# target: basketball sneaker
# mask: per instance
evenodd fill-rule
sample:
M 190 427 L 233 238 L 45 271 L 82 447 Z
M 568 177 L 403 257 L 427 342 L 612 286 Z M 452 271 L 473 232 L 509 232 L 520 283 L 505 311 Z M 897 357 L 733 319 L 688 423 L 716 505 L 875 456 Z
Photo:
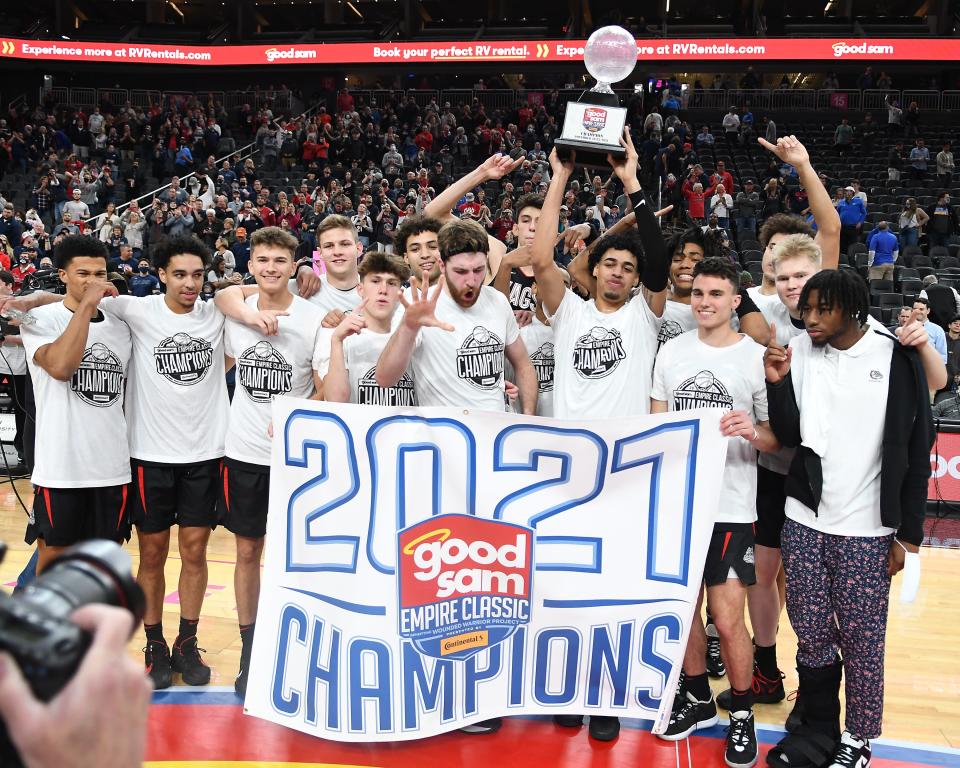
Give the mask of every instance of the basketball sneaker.
M 778 670 L 778 676 L 774 678 L 768 678 L 761 673 L 759 669 L 755 664 L 753 671 L 752 686 L 754 703 L 776 703 L 782 701 L 785 697 L 785 690 L 783 684 L 784 674 Z M 732 689 L 727 689 L 716 696 L 717 706 L 729 710 L 732 702 Z
M 725 759 L 726 765 L 732 768 L 751 768 L 758 761 L 758 747 L 755 730 L 753 711 L 742 711 L 731 712 L 726 737 Z
M 718 678 L 723 677 L 726 672 L 725 666 L 721 654 L 720 640 L 718 636 L 711 636 L 709 632 L 713 625 L 707 625 L 707 637 L 706 668 L 708 673 L 711 677 Z
M 489 734 L 497 732 L 502 725 L 502 718 L 493 718 L 459 728 L 461 731 L 468 734 Z
M 591 716 L 589 724 L 589 734 L 591 738 L 600 741 L 612 741 L 618 737 L 620 730 L 620 721 L 618 717 L 614 716 Z
M 700 702 L 688 691 L 682 696 L 676 696 L 670 720 L 664 733 L 658 734 L 659 738 L 670 741 L 680 741 L 699 729 L 706 729 L 718 723 L 719 719 L 715 702 L 712 697 L 709 701 Z
M 553 719 L 555 724 L 562 727 L 569 728 L 578 728 L 583 726 L 583 715 L 554 715 Z
M 871 749 L 869 740 L 858 738 L 848 731 L 844 731 L 841 737 L 840 743 L 828 768 L 868 768 L 871 763 Z
M 234 686 L 236 694 L 242 698 L 245 698 L 249 668 L 252 652 L 252 637 L 249 642 L 244 644 L 242 648 L 241 656 L 238 674 L 236 678 Z
M 172 671 L 170 651 L 165 641 L 148 641 L 144 649 L 146 671 L 153 683 L 155 691 L 167 688 L 172 684 Z
M 173 647 L 172 658 L 172 667 L 174 671 L 181 673 L 183 681 L 187 684 L 193 686 L 200 686 L 209 684 L 212 670 L 205 664 L 200 654 L 201 649 L 197 646 L 197 637 L 194 635 L 183 639 L 178 638 Z

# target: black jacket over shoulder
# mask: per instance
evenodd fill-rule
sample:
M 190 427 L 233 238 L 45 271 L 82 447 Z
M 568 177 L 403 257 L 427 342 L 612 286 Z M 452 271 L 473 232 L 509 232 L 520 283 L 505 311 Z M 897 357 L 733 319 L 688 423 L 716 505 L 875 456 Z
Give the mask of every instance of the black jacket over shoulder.
M 930 470 L 930 451 L 935 437 L 926 378 L 918 354 L 914 349 L 895 343 L 893 347 L 888 394 L 882 441 L 881 474 L 881 520 L 883 525 L 897 530 L 897 537 L 905 542 L 920 545 L 924 537 L 923 527 Z M 817 512 L 822 492 L 822 458 L 801 443 L 800 414 L 791 377 L 789 373 L 782 382 L 775 385 L 767 383 L 769 418 L 773 431 L 783 446 L 798 447 L 785 483 L 785 493 Z M 850 451 L 859 450 L 854 437 L 849 446 Z

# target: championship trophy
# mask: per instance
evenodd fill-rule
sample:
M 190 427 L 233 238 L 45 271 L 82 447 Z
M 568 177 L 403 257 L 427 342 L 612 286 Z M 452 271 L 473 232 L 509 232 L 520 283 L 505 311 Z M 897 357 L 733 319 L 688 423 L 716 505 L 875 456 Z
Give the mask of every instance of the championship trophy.
M 576 165 L 585 166 L 607 165 L 607 154 L 622 158 L 626 153 L 620 142 L 628 113 L 612 90 L 611 84 L 624 80 L 633 72 L 637 58 L 637 43 L 628 31 L 618 26 L 608 26 L 596 30 L 589 38 L 584 49 L 584 62 L 587 70 L 597 82 L 595 86 L 582 94 L 576 101 L 568 102 L 561 136 L 554 141 L 560 158 L 568 158 L 571 150 L 576 150 Z

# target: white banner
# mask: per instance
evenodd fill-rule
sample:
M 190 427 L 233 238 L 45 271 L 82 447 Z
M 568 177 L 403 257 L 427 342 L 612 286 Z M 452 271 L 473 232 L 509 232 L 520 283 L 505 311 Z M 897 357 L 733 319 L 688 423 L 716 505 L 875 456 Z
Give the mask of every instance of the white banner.
M 492 717 L 527 714 L 595 714 L 653 719 L 657 731 L 666 726 L 697 595 L 719 493 L 727 443 L 718 430 L 721 411 L 704 409 L 618 420 L 572 422 L 457 409 L 393 409 L 278 398 L 273 405 L 274 443 L 266 554 L 246 706 L 249 714 L 318 736 L 339 741 L 382 741 L 424 738 Z

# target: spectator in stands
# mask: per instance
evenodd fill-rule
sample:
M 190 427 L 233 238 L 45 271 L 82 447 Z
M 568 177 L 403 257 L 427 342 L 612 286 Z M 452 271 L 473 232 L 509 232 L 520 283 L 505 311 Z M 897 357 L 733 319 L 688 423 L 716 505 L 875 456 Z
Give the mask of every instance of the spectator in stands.
M 698 182 L 691 185 L 689 179 L 684 183 L 682 192 L 687 204 L 687 211 L 689 216 L 695 224 L 703 225 L 705 217 L 705 208 L 706 196 L 704 193 L 702 184 Z
M 242 226 L 238 226 L 236 230 L 236 238 L 230 249 L 234 255 L 236 272 L 243 276 L 248 275 L 248 266 L 250 255 L 250 245 L 248 239 L 248 232 L 246 228 Z
M 730 149 L 737 145 L 741 120 L 738 115 L 736 106 L 731 106 L 722 121 L 722 126 L 724 130 L 726 143 Z
M 929 220 L 928 213 L 918 206 L 916 199 L 911 197 L 905 200 L 903 209 L 899 216 L 899 227 L 900 249 L 903 253 L 908 246 L 917 246 L 921 229 Z
M 655 105 L 644 121 L 643 126 L 644 133 L 648 136 L 657 137 L 661 135 L 663 128 L 663 118 L 660 114 L 657 106 Z
M 957 393 L 958 380 L 960 377 L 960 314 L 956 314 L 951 318 L 947 328 L 946 339 L 948 354 L 947 366 L 948 372 L 948 387 L 953 393 Z
M 67 235 L 76 234 L 80 234 L 80 228 L 73 220 L 72 215 L 69 210 L 64 210 L 62 214 L 62 220 L 53 230 L 52 235 L 55 240 L 61 234 Z
M 784 212 L 784 192 L 777 177 L 768 179 L 760 197 L 761 205 L 761 218 L 765 220 L 773 215 Z
M 936 275 L 932 274 L 923 277 L 923 288 L 918 297 L 928 300 L 929 310 L 929 319 L 945 331 L 949 331 L 949 326 L 953 318 L 960 313 L 960 295 L 954 288 L 940 284 Z
M 15 256 L 14 249 L 6 235 L 0 235 L 0 271 L 9 271 Z
M 911 166 L 911 175 L 914 180 L 922 182 L 925 177 L 929 160 L 930 159 L 929 150 L 925 145 L 923 138 L 917 138 L 915 146 L 911 149 L 909 157 Z
M 887 160 L 888 180 L 893 181 L 900 181 L 904 159 L 903 148 L 903 141 L 897 140 L 894 146 L 889 150 Z
M 852 150 L 853 142 L 853 129 L 847 117 L 843 117 L 840 124 L 836 127 L 833 140 L 834 142 L 834 147 L 842 157 Z
M 949 192 L 944 190 L 938 194 L 936 203 L 925 209 L 930 221 L 927 231 L 928 242 L 930 246 L 948 246 L 951 236 L 960 233 L 960 221 L 955 210 L 952 206 Z
M 731 195 L 727 193 L 724 184 L 717 184 L 714 189 L 715 193 L 710 200 L 710 215 L 717 218 L 718 226 L 725 230 L 729 230 L 729 220 L 733 206 L 733 200 Z
M 847 253 L 850 245 L 858 241 L 862 227 L 862 223 L 866 218 L 867 212 L 862 200 L 855 196 L 855 187 L 847 186 L 843 191 L 845 196 L 835 205 L 841 220 L 840 251 L 843 254 Z
M 879 134 L 879 128 L 874 120 L 871 112 L 867 112 L 864 117 L 864 120 L 859 129 L 862 153 L 866 156 L 872 155 L 875 149 L 876 139 Z
M 723 160 L 717 160 L 716 169 L 709 179 L 709 185 L 714 191 L 717 185 L 722 184 L 726 192 L 731 195 L 735 192 L 735 188 L 733 176 L 727 169 Z
M 137 269 L 135 273 L 130 274 L 127 278 L 131 295 L 138 297 L 145 297 L 159 291 L 159 279 L 152 273 L 150 261 L 144 257 L 137 260 Z
M 696 146 L 698 150 L 702 150 L 704 147 L 713 146 L 715 145 L 715 138 L 712 134 L 708 125 L 704 125 L 701 130 L 697 135 L 696 140 Z
M 938 181 L 939 185 L 943 188 L 947 188 L 951 185 L 954 168 L 954 158 L 949 141 L 944 143 L 943 148 L 936 156 L 936 161 Z
M 888 113 L 888 123 L 887 125 L 888 135 L 900 135 L 902 132 L 902 126 L 903 112 L 897 101 L 891 101 L 891 96 L 888 95 L 885 99 L 885 102 Z
M 913 303 L 913 309 L 919 320 L 923 325 L 928 334 L 930 343 L 940 355 L 946 365 L 947 359 L 947 353 L 945 333 L 943 328 L 930 320 L 930 301 L 926 298 L 922 298 L 918 296 Z
M 69 213 L 73 221 L 80 222 L 90 217 L 91 213 L 88 204 L 81 200 L 82 190 L 74 186 L 72 193 L 72 199 L 65 204 L 63 208 L 63 213 Z
M 893 280 L 894 265 L 899 256 L 899 242 L 895 234 L 889 231 L 888 222 L 880 220 L 868 243 L 868 280 Z
M 905 127 L 905 132 L 907 136 L 919 136 L 919 131 L 920 113 L 918 103 L 912 100 L 903 116 L 903 120 Z
M 12 203 L 6 203 L 3 207 L 2 214 L 0 214 L 0 235 L 6 236 L 9 242 L 15 245 L 20 243 L 23 231 L 23 226 L 21 221 L 14 216 L 14 207 Z
M 37 271 L 35 263 L 37 256 L 35 248 L 31 247 L 25 247 L 20 253 L 17 259 L 17 263 L 12 268 L 11 273 L 14 279 L 14 290 L 19 291 L 23 286 L 23 282 L 27 276 Z
M 874 88 L 874 80 L 873 71 L 871 66 L 867 66 L 864 72 L 858 77 L 856 85 L 858 90 L 866 90 Z
M 777 128 L 776 123 L 768 116 L 763 117 L 764 136 L 767 142 L 775 145 L 777 142 Z

